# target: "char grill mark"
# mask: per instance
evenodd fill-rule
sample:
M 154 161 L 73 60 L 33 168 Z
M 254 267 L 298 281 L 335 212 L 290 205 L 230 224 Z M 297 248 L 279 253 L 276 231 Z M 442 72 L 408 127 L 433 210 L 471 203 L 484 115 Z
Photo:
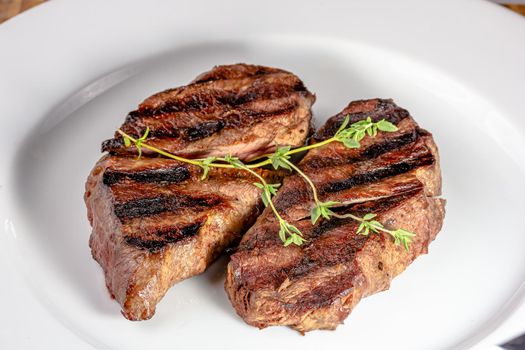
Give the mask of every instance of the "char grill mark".
M 123 316 L 131 320 L 144 320 L 153 316 L 157 304 L 173 284 L 203 272 L 222 251 L 241 237 L 246 228 L 252 225 L 262 208 L 259 190 L 252 185 L 253 176 L 236 169 L 212 169 L 209 180 L 204 184 L 198 181 L 202 169 L 191 165 L 180 166 L 181 162 L 169 161 L 148 150 L 144 150 L 142 159 L 134 163 L 136 152 L 135 147 L 126 147 L 118 131 L 112 139 L 103 143 L 102 150 L 111 154 L 102 158 L 93 170 L 86 185 L 85 200 L 93 230 L 90 241 L 93 256 L 104 269 L 106 284 L 112 296 L 121 304 Z M 240 64 L 219 67 L 202 74 L 188 85 L 157 93 L 144 100 L 137 109 L 129 114 L 120 129 L 129 135 L 139 137 L 149 128 L 149 144 L 164 151 L 188 158 L 221 157 L 230 153 L 246 162 L 260 154 L 271 152 L 278 145 L 303 146 L 311 128 L 311 107 L 316 97 L 308 91 L 297 76 L 279 69 Z M 271 182 L 280 181 L 282 173 L 262 169 L 257 171 L 265 180 Z
M 207 121 L 188 128 L 181 128 L 165 130 L 151 130 L 149 136 L 159 138 L 173 138 L 180 137 L 187 142 L 196 141 L 210 136 L 224 129 L 237 128 L 245 128 L 257 123 L 263 122 L 265 119 L 289 113 L 295 110 L 299 105 L 295 102 L 291 102 L 276 110 L 272 111 L 239 110 L 229 112 L 218 120 Z
M 236 253 L 232 255 L 225 284 L 230 300 L 238 313 L 248 324 L 261 328 L 277 325 L 288 325 L 301 332 L 317 329 L 334 329 L 343 321 L 362 298 L 388 288 L 391 280 L 400 273 L 419 255 L 427 252 L 428 245 L 440 230 L 444 213 L 444 201 L 431 196 L 440 193 L 441 182 L 437 149 L 430 134 L 420 129 L 405 109 L 397 107 L 391 100 L 374 99 L 352 102 L 340 113 L 328 120 L 315 136 L 317 142 L 335 135 L 346 115 L 350 115 L 350 123 L 370 117 L 374 122 L 385 118 L 399 127 L 398 132 L 364 140 L 362 149 L 349 150 L 340 145 L 330 144 L 308 152 L 299 166 L 313 181 L 321 201 L 336 201 L 341 204 L 330 209 L 339 214 L 351 214 L 360 217 L 373 212 L 375 219 L 389 229 L 403 228 L 416 234 L 408 251 L 396 244 L 387 233 L 370 233 L 366 236 L 356 233 L 360 223 L 352 218 L 333 218 L 312 224 L 309 215 L 313 197 L 308 184 L 297 174 L 286 179 L 274 202 L 277 210 L 302 232 L 306 241 L 303 245 L 284 248 L 278 236 L 279 225 L 268 208 L 244 236 Z
M 214 121 L 206 122 L 194 127 L 187 129 L 185 140 L 186 139 L 189 141 L 193 141 L 208 137 L 209 136 L 222 130 L 225 126 L 225 121 L 221 120 L 217 120 L 219 121 Z M 167 137 L 174 137 L 168 134 Z M 155 136 L 158 136 L 157 133 L 154 133 Z M 165 134 L 161 136 L 166 136 Z
M 383 179 L 405 173 L 415 169 L 421 166 L 426 166 L 434 164 L 434 158 L 430 153 L 419 158 L 402 161 L 398 163 L 390 164 L 384 167 L 368 172 L 354 175 L 350 178 L 321 185 L 318 190 L 320 194 L 332 193 L 348 189 L 360 185 L 371 184 L 369 183 L 377 182 Z
M 307 91 L 302 82 L 298 82 L 293 85 L 274 83 L 252 87 L 240 93 L 234 91 L 222 90 L 205 90 L 183 98 L 171 100 L 162 105 L 157 108 L 140 108 L 129 113 L 125 122 L 135 122 L 141 119 L 149 117 L 156 117 L 168 114 L 183 112 L 197 112 L 205 110 L 209 112 L 227 110 L 241 107 L 246 104 L 258 101 L 278 99 L 289 97 L 295 93 L 301 93 Z
M 346 117 L 347 115 L 349 118 L 349 125 L 356 122 L 370 117 L 374 123 L 375 122 L 384 119 L 396 125 L 402 120 L 410 116 L 409 115 L 408 111 L 397 106 L 392 100 L 386 99 L 378 99 L 370 101 L 356 101 L 349 104 L 342 112 L 331 118 L 327 122 L 319 131 L 315 133 L 314 138 L 317 141 L 321 141 L 334 136 Z M 357 112 L 352 112 L 354 106 L 357 106 L 361 104 L 369 104 L 369 110 L 362 111 L 361 109 Z
M 101 152 L 108 152 L 112 155 L 117 154 L 113 151 L 125 146 L 122 137 L 119 136 L 118 138 L 109 139 L 102 142 L 101 147 Z
M 317 239 L 325 234 L 342 226 L 345 226 L 349 224 L 355 224 L 354 220 L 350 218 L 331 218 L 333 219 L 323 221 L 318 225 L 314 226 L 309 236 L 309 239 L 313 240 Z M 339 213 L 337 214 L 342 214 L 342 211 L 334 208 L 333 211 Z M 344 210 L 347 211 L 349 210 Z
M 375 213 L 379 213 L 387 211 L 402 203 L 404 201 L 424 191 L 422 187 L 416 187 L 402 193 L 392 196 L 366 202 L 331 208 L 332 211 L 340 215 L 351 213 L 358 216 L 361 216 L 371 212 Z M 308 244 L 309 246 L 318 239 L 326 234 L 343 226 L 350 225 L 357 226 L 356 220 L 349 218 L 337 218 L 335 217 L 328 220 L 321 221 L 318 225 L 313 226 L 312 230 L 308 234 Z M 365 237 L 371 237 L 369 236 L 356 235 L 353 239 Z M 349 229 L 348 232 L 355 232 L 355 230 Z M 303 219 L 307 221 L 310 219 Z
M 398 136 L 398 137 L 386 139 L 382 142 L 371 145 L 354 157 L 340 158 L 316 156 L 305 160 L 300 165 L 305 169 L 316 169 L 347 164 L 354 162 L 359 162 L 376 158 L 388 152 L 396 150 L 415 142 L 419 136 L 418 131 L 414 130 Z
M 151 198 L 143 198 L 130 201 L 123 203 L 116 203 L 114 209 L 115 215 L 121 220 L 153 215 L 168 211 L 175 211 L 182 208 L 193 210 L 197 212 L 215 207 L 223 203 L 223 199 L 216 195 L 209 194 L 205 196 L 192 196 L 180 193 L 167 196 L 162 196 Z
M 180 138 L 185 141 L 192 142 L 209 137 L 225 129 L 238 128 L 246 128 L 258 123 L 262 122 L 266 119 L 293 112 L 298 106 L 296 102 L 292 102 L 275 111 L 262 111 L 244 110 L 232 111 L 219 119 L 204 122 L 191 127 L 181 128 L 158 129 L 160 130 L 151 129 L 149 133 L 149 138 Z M 115 138 L 103 141 L 102 146 L 102 152 L 111 152 L 112 150 L 125 146 L 122 138 L 120 135 Z M 141 137 L 134 132 L 130 132 L 127 130 L 132 137 Z M 143 135 L 145 130 L 141 131 Z
M 358 186 L 376 183 L 384 179 L 406 173 L 414 170 L 420 167 L 429 166 L 435 164 L 435 157 L 427 150 L 421 154 L 407 156 L 407 157 L 396 162 L 391 162 L 377 168 L 354 174 L 347 178 L 329 182 L 321 183 L 316 183 L 319 196 L 324 196 Z M 308 187 L 303 182 L 295 188 L 287 191 L 280 191 L 279 195 L 275 200 L 275 205 L 277 210 L 285 212 L 291 207 L 306 200 L 310 200 L 309 191 Z M 392 145 L 397 147 L 388 150 L 388 152 L 393 152 L 404 147 L 411 147 L 404 142 L 397 142 L 394 141 Z M 309 165 L 311 168 L 312 161 L 317 162 L 312 158 L 307 162 L 305 167 L 301 164 L 302 169 L 306 169 Z M 373 160 L 383 154 L 375 149 L 372 153 L 376 156 Z M 323 168 L 317 168 L 312 171 L 323 172 Z M 366 158 L 364 161 L 374 161 Z M 381 145 L 379 149 L 386 149 Z
M 267 270 L 266 274 L 270 277 L 259 276 L 256 283 L 259 287 L 272 284 L 278 287 L 287 279 L 291 283 L 304 277 L 321 268 L 328 268 L 342 264 L 350 263 L 368 240 L 385 240 L 384 236 L 372 234 L 367 236 L 354 234 L 358 226 L 355 220 L 348 218 L 333 218 L 323 221 L 313 226 L 309 222 L 309 218 L 301 220 L 295 223 L 302 231 L 308 241 L 303 247 L 302 259 L 293 264 L 277 270 Z M 339 214 L 346 214 L 350 213 L 359 216 L 374 212 L 379 215 L 401 205 L 406 201 L 423 192 L 423 188 L 419 187 L 403 193 L 389 197 L 362 203 L 353 204 L 341 207 L 332 208 L 333 211 Z M 256 245 L 254 241 L 261 238 L 253 237 L 242 242 L 239 248 L 239 252 L 252 250 Z M 277 236 L 278 226 L 272 225 L 265 231 L 271 235 L 273 244 L 281 244 Z M 313 298 L 310 302 L 317 304 L 322 298 Z M 299 302 L 298 307 L 303 302 Z
M 355 161 L 367 160 L 375 158 L 390 151 L 392 151 L 400 148 L 416 141 L 418 137 L 418 133 L 415 129 L 414 131 L 407 133 L 403 134 L 398 137 L 390 139 L 387 139 L 383 142 L 371 145 L 363 151 L 358 159 L 350 160 Z
M 228 142 L 232 143 L 231 147 L 241 159 L 257 156 L 257 145 L 267 145 L 271 150 L 277 143 L 284 144 L 288 140 L 289 144 L 296 147 L 301 145 L 302 131 L 307 129 L 311 116 L 310 107 L 315 100 L 315 96 L 309 92 L 298 77 L 286 71 L 255 66 L 241 65 L 240 66 L 218 67 L 198 78 L 188 85 L 155 94 L 141 103 L 138 109 L 130 113 L 120 128 L 125 133 L 136 138 L 141 136 L 149 128 L 149 136 L 154 146 L 163 150 L 185 156 L 201 157 L 207 154 L 216 155 L 229 146 Z M 125 146 L 121 135 L 117 132 L 112 139 L 102 142 L 102 151 L 115 155 L 134 153 L 134 149 Z M 272 129 L 267 133 L 260 132 L 264 128 Z M 150 156 L 151 152 L 145 152 L 145 156 Z
M 176 227 L 165 229 L 159 229 L 153 233 L 160 238 L 156 239 L 148 239 L 132 236 L 123 237 L 127 244 L 134 246 L 140 249 L 145 249 L 153 253 L 157 252 L 163 248 L 168 244 L 178 242 L 190 237 L 196 236 L 204 223 L 204 221 L 200 221 L 184 226 L 180 228 Z
M 190 178 L 191 173 L 186 166 L 178 166 L 170 168 L 151 169 L 139 171 L 132 171 L 106 170 L 103 176 L 103 182 L 107 187 L 127 179 L 137 182 L 148 183 L 168 182 L 169 183 L 180 183 Z
M 301 312 L 308 311 L 308 310 L 326 307 L 332 304 L 336 296 L 340 295 L 350 290 L 354 287 L 354 280 L 355 273 L 353 274 L 342 274 L 336 275 L 325 284 L 315 287 L 308 293 L 302 296 L 302 298 L 293 306 Z

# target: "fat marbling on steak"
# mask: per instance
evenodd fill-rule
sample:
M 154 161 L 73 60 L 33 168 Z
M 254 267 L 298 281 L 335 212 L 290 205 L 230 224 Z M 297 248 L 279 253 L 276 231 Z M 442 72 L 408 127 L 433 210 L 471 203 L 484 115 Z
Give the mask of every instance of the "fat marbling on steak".
M 201 167 L 181 163 L 170 159 L 156 157 L 144 150 L 142 158 L 137 159 L 135 149 L 125 147 L 121 138 L 117 136 L 103 144 L 103 150 L 110 152 L 96 164 L 87 181 L 85 196 L 89 220 L 93 228 L 90 241 L 93 256 L 103 268 L 107 287 L 113 297 L 121 304 L 123 316 L 131 320 L 144 320 L 153 316 L 157 304 L 173 284 L 200 273 L 229 245 L 240 238 L 241 234 L 255 221 L 261 207 L 259 190 L 252 184 L 258 179 L 239 169 L 211 169 L 207 181 L 200 181 Z M 148 126 L 151 131 L 147 143 L 176 154 L 188 157 L 223 156 L 230 154 L 247 159 L 272 149 L 277 145 L 303 145 L 311 129 L 311 106 L 315 98 L 295 75 L 278 69 L 240 64 L 217 67 L 199 77 L 191 85 L 162 92 L 149 98 L 134 112 L 130 113 L 121 129 L 134 136 L 142 135 Z M 258 173 L 272 183 L 280 174 L 259 169 Z
M 392 279 L 401 272 L 419 255 L 427 252 L 428 246 L 440 230 L 444 216 L 444 200 L 437 198 L 441 190 L 441 180 L 437 148 L 430 133 L 418 127 L 407 111 L 397 106 L 390 100 L 375 99 L 350 103 L 342 112 L 331 118 L 313 137 L 318 142 L 333 136 L 348 114 L 352 123 L 370 117 L 375 121 L 385 119 L 397 125 L 399 131 L 391 133 L 380 132 L 375 138 L 365 137 L 359 149 L 348 149 L 339 143 L 332 143 L 310 151 L 298 165 L 316 185 L 321 201 L 337 201 L 343 204 L 333 210 L 340 214 L 350 213 L 360 216 L 370 213 L 378 214 L 375 219 L 391 229 L 402 228 L 416 233 L 408 251 L 395 243 L 388 234 L 371 234 L 367 236 L 356 234 L 359 223 L 349 218 L 322 220 L 312 225 L 309 215 L 313 200 L 310 188 L 298 174 L 287 177 L 274 200 L 277 209 L 283 217 L 301 230 L 307 242 L 300 246 L 291 245 L 285 248 L 278 236 L 279 225 L 271 211 L 267 208 L 244 236 L 236 253 L 231 256 L 225 286 L 230 299 L 236 311 L 248 324 L 261 328 L 277 325 L 286 325 L 303 332 L 319 329 L 334 329 L 343 321 L 362 298 L 388 288 Z

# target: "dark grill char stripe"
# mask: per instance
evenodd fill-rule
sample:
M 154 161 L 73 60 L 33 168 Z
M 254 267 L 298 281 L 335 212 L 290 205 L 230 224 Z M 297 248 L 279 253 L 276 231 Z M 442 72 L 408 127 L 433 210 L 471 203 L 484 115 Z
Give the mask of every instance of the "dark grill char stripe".
M 185 208 L 189 208 L 197 212 L 209 208 L 216 206 L 224 201 L 218 196 L 210 194 L 204 197 L 194 197 L 183 194 L 175 194 L 168 196 L 163 196 L 151 198 L 145 198 L 134 200 L 128 202 L 115 204 L 114 211 L 116 216 L 121 220 L 126 219 L 153 215 L 168 211 L 172 212 L 178 209 Z
M 208 137 L 215 133 L 219 132 L 223 129 L 248 127 L 256 123 L 262 122 L 264 119 L 283 114 L 289 113 L 296 109 L 298 106 L 297 102 L 293 102 L 277 110 L 260 112 L 248 110 L 233 111 L 226 116 L 216 121 L 211 121 L 203 123 L 185 130 L 183 138 L 188 141 L 194 141 Z M 169 132 L 167 133 L 163 133 L 159 136 L 167 137 L 177 137 Z M 153 131 L 152 136 L 158 136 L 159 132 Z
M 417 168 L 417 167 L 431 165 L 436 161 L 430 153 L 420 158 L 414 159 L 408 159 L 398 163 L 388 165 L 388 166 L 371 171 L 366 173 L 358 174 L 346 179 L 325 184 L 319 186 L 319 193 L 323 194 L 336 192 L 348 189 L 356 186 L 363 185 L 379 181 L 386 178 L 402 174 L 408 172 Z
M 298 103 L 295 101 L 275 111 L 266 111 L 262 112 L 249 110 L 245 110 L 233 111 L 219 120 L 205 122 L 189 128 L 182 128 L 166 130 L 151 130 L 148 136 L 158 138 L 181 138 L 186 141 L 194 141 L 208 137 L 226 128 L 237 128 L 248 127 L 256 123 L 261 122 L 265 119 L 283 114 L 290 113 L 298 107 Z M 124 146 L 121 136 L 117 138 L 106 140 L 102 143 L 102 152 L 110 152 L 113 150 Z M 139 137 L 137 134 L 131 136 Z
M 106 140 L 102 142 L 101 147 L 101 152 L 108 152 L 111 154 L 115 154 L 111 151 L 113 151 L 120 148 L 124 146 L 124 141 L 123 143 L 122 137 L 117 138 L 119 139 L 115 138 Z
M 354 160 L 368 160 L 376 158 L 383 154 L 397 149 L 407 145 L 414 142 L 418 139 L 418 132 L 415 130 L 401 135 L 395 138 L 387 139 L 383 142 L 373 144 L 368 147 L 361 153 L 359 158 Z
M 126 123 L 134 122 L 142 118 L 174 113 L 181 112 L 193 112 L 205 110 L 212 108 L 216 109 L 219 108 L 226 110 L 259 100 L 259 101 L 283 98 L 288 97 L 295 93 L 303 93 L 307 91 L 302 83 L 291 86 L 287 84 L 277 83 L 267 83 L 269 84 L 257 85 L 245 90 L 241 93 L 235 91 L 221 90 L 206 90 L 198 91 L 186 97 L 169 100 L 157 108 L 140 108 L 129 113 L 126 119 Z M 188 88 L 192 87 L 191 84 Z
M 323 195 L 349 189 L 356 186 L 377 182 L 383 179 L 405 173 L 415 169 L 421 166 L 425 166 L 434 164 L 435 160 L 431 153 L 427 153 L 421 157 L 414 159 L 406 159 L 397 163 L 390 164 L 382 168 L 375 169 L 366 173 L 356 174 L 346 179 L 317 185 L 318 194 Z M 276 208 L 280 211 L 286 212 L 287 209 L 299 203 L 303 200 L 303 196 L 299 195 L 296 190 L 291 191 L 281 191 L 276 199 L 275 204 Z
M 349 224 L 355 224 L 354 220 L 350 218 L 333 218 L 329 220 L 323 220 L 318 224 L 314 226 L 312 231 L 308 238 L 313 239 L 320 237 L 330 231 L 334 230 L 341 226 Z M 339 209 L 338 214 L 341 214 Z M 334 207 L 334 211 L 336 211 L 335 209 Z
M 222 130 L 225 126 L 225 120 L 218 120 L 216 121 L 212 121 L 201 124 L 195 127 L 188 128 L 186 132 L 185 139 L 189 141 L 193 141 L 205 138 L 210 136 L 215 133 L 217 133 Z
M 149 134 L 153 137 L 166 137 L 171 138 L 180 137 L 187 141 L 194 141 L 208 137 L 224 129 L 231 128 L 237 128 L 248 127 L 256 123 L 260 122 L 264 119 L 283 114 L 290 113 L 298 107 L 298 103 L 294 101 L 277 110 L 271 111 L 258 111 L 246 110 L 232 111 L 227 115 L 223 116 L 220 120 L 210 121 L 205 122 L 189 128 L 182 128 L 166 130 L 152 130 Z
M 107 187 L 126 179 L 132 180 L 137 182 L 148 183 L 168 182 L 169 183 L 179 183 L 188 179 L 191 175 L 190 171 L 184 166 L 177 166 L 172 168 L 150 169 L 135 172 L 129 171 L 106 170 L 103 176 L 103 182 Z
M 370 213 L 374 213 L 378 214 L 389 210 L 400 204 L 404 201 L 416 195 L 422 191 L 422 186 L 399 194 L 374 200 L 367 201 L 362 203 L 356 203 L 349 205 L 332 208 L 333 211 L 340 215 L 351 213 L 355 215 L 360 216 Z M 313 229 L 308 238 L 312 240 L 319 238 L 327 233 L 336 229 L 341 226 L 348 225 L 352 225 L 357 226 L 356 221 L 350 218 L 333 218 L 329 220 L 324 220 L 314 226 Z M 365 237 L 367 236 L 358 235 L 355 237 Z M 356 232 L 351 230 L 350 230 L 347 232 Z
M 126 243 L 141 249 L 146 249 L 153 253 L 163 248 L 166 244 L 166 242 L 157 240 L 145 240 L 137 237 L 133 237 L 127 236 L 125 239 Z
M 357 228 L 357 224 L 352 218 L 333 218 L 329 220 L 324 220 L 314 226 L 311 232 L 308 236 L 308 246 L 313 246 L 313 250 L 309 248 L 305 249 L 305 255 L 300 263 L 291 267 L 286 270 L 286 277 L 293 281 L 302 278 L 321 266 L 327 267 L 350 262 L 354 259 L 355 254 L 360 250 L 369 239 L 384 239 L 383 235 L 376 236 L 372 233 L 367 236 L 354 234 Z M 368 213 L 373 213 L 380 214 L 397 206 L 421 192 L 421 187 L 398 195 L 367 202 L 354 204 L 343 207 L 333 208 L 333 210 L 339 214 L 344 214 L 351 213 L 355 215 L 361 216 Z M 341 237 L 341 243 L 335 249 L 331 247 L 331 254 L 319 254 L 315 246 L 315 241 L 325 235 L 336 230 L 340 227 L 349 225 L 352 226 L 344 229 L 351 237 L 346 235 Z
M 320 156 L 312 157 L 304 161 L 300 166 L 304 169 L 316 169 L 347 164 L 353 162 L 358 162 L 376 158 L 383 154 L 400 148 L 414 142 L 418 139 L 418 132 L 414 129 L 413 131 L 403 134 L 395 138 L 387 139 L 381 142 L 370 145 L 355 157 L 336 158 L 334 157 L 324 157 Z
M 158 251 L 168 244 L 178 242 L 186 238 L 191 237 L 197 235 L 201 227 L 205 223 L 202 221 L 185 226 L 181 228 L 171 228 L 167 230 L 159 230 L 154 233 L 161 238 L 157 240 L 153 240 L 143 239 L 138 237 L 126 236 L 125 240 L 128 244 L 136 247 L 140 249 L 146 249 L 153 253 Z

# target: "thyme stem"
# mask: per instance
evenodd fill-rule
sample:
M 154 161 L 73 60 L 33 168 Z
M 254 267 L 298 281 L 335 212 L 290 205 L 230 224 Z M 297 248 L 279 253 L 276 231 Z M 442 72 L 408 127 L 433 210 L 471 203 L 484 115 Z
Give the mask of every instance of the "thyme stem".
M 240 168 L 245 170 L 247 171 L 256 177 L 261 183 L 264 187 L 264 191 L 268 191 L 266 189 L 268 185 L 268 184 L 263 177 L 253 170 L 248 167 L 245 164 L 241 163 L 239 165 Z M 268 197 L 268 203 L 277 219 L 280 221 L 278 222 L 284 221 L 280 214 L 278 212 L 274 205 L 273 201 L 270 195 L 270 193 L 267 193 Z
M 145 143 L 141 143 L 141 147 L 143 147 L 150 150 L 160 154 L 166 157 L 182 162 L 195 165 L 200 166 L 200 161 L 198 160 L 193 160 L 177 156 L 170 153 L 149 145 L 149 144 Z M 118 129 L 117 132 L 132 142 L 136 144 L 138 140 Z
M 373 123 L 370 117 L 354 123 L 347 127 L 351 119 L 347 116 L 334 136 L 323 141 L 313 144 L 293 149 L 289 146 L 278 147 L 274 153 L 257 157 L 253 160 L 266 159 L 252 164 L 245 164 L 237 158 L 230 155 L 223 157 L 217 157 L 211 156 L 204 159 L 189 159 L 175 155 L 144 142 L 149 134 L 149 126 L 142 137 L 136 139 L 119 129 L 118 133 L 123 137 L 125 145 L 129 147 L 133 142 L 137 149 L 139 159 L 142 153 L 143 147 L 168 158 L 200 167 L 202 171 L 201 179 L 205 180 L 211 167 L 218 168 L 241 169 L 248 172 L 257 178 L 261 182 L 253 184 L 263 191 L 262 198 L 264 204 L 270 207 L 279 224 L 279 235 L 285 246 L 292 244 L 300 245 L 306 242 L 298 228 L 285 220 L 278 212 L 271 197 L 276 194 L 277 188 L 280 184 L 268 184 L 262 175 L 253 170 L 271 164 L 276 170 L 280 167 L 291 171 L 296 171 L 308 184 L 312 191 L 314 203 L 311 213 L 312 224 L 316 223 L 319 218 L 324 218 L 328 220 L 332 217 L 343 218 L 350 218 L 361 223 L 356 233 L 368 235 L 370 231 L 375 232 L 381 231 L 390 234 L 394 239 L 395 244 L 402 244 L 407 249 L 414 234 L 403 229 L 389 230 L 377 221 L 371 220 L 377 215 L 370 213 L 361 218 L 352 214 L 341 215 L 333 212 L 330 208 L 341 203 L 332 201 L 322 202 L 318 199 L 318 194 L 315 184 L 301 169 L 289 160 L 291 155 L 321 147 L 333 142 L 340 142 L 347 148 L 359 148 L 361 140 L 366 136 L 375 137 L 378 131 L 393 132 L 397 130 L 396 126 L 384 119 Z
M 298 167 L 287 159 L 283 157 L 282 161 L 284 162 L 294 170 L 308 183 L 312 190 L 312 192 L 314 199 L 315 205 L 318 205 L 319 201 L 316 187 L 309 177 Z

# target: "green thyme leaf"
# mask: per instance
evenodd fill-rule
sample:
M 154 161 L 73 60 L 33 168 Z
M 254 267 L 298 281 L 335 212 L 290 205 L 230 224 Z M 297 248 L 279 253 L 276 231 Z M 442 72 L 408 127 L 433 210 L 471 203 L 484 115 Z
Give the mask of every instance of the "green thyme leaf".
M 383 224 L 376 220 L 371 220 L 377 216 L 377 215 L 373 213 L 369 213 L 360 218 L 352 214 L 338 215 L 336 216 L 340 218 L 348 217 L 360 222 L 360 223 L 356 231 L 356 234 L 367 236 L 371 231 L 377 234 L 380 231 L 390 234 L 394 240 L 394 244 L 398 245 L 402 245 L 407 250 L 408 250 L 413 237 L 416 235 L 411 232 L 404 229 L 388 230 L 390 229 L 385 228 Z
M 369 213 L 365 215 L 364 214 L 363 220 L 367 220 L 367 221 L 372 219 L 373 218 L 377 216 L 377 215 L 373 213 Z
M 241 169 L 250 173 L 259 179 L 254 185 L 262 191 L 261 198 L 265 206 L 270 206 L 279 223 L 279 236 L 285 246 L 292 244 L 301 245 L 306 241 L 303 237 L 301 231 L 295 226 L 283 219 L 273 204 L 272 197 L 276 195 L 280 184 L 267 184 L 264 178 L 252 169 L 271 164 L 274 169 L 284 168 L 291 171 L 295 170 L 306 180 L 311 187 L 315 205 L 311 211 L 311 220 L 314 225 L 320 218 L 329 219 L 333 216 L 340 217 L 350 217 L 359 222 L 357 234 L 368 235 L 371 231 L 375 233 L 382 231 L 391 234 L 395 244 L 403 245 L 407 250 L 414 234 L 403 229 L 393 231 L 386 228 L 378 221 L 372 220 L 377 216 L 372 213 L 366 214 L 362 219 L 351 214 L 340 215 L 333 212 L 330 208 L 340 203 L 331 201 L 320 202 L 315 185 L 309 177 L 299 168 L 289 161 L 291 154 L 305 150 L 320 147 L 332 142 L 339 142 L 348 148 L 359 148 L 361 140 L 367 137 L 375 137 L 379 131 L 392 132 L 398 130 L 395 125 L 383 119 L 377 122 L 373 122 L 371 116 L 350 124 L 350 118 L 347 114 L 334 136 L 315 144 L 302 147 L 292 150 L 290 146 L 281 146 L 272 154 L 266 156 L 267 160 L 254 164 L 246 165 L 237 157 L 230 155 L 223 158 L 211 157 L 201 160 L 184 158 L 154 147 L 150 145 L 146 145 L 148 149 L 169 158 L 202 167 L 201 179 L 207 179 L 211 166 L 219 166 L 215 161 L 219 161 L 229 163 L 229 167 L 224 164 L 220 166 Z M 142 148 L 150 132 L 150 128 L 147 126 L 142 136 L 136 139 L 120 130 L 117 131 L 123 136 L 124 145 L 129 148 L 133 143 L 137 149 L 139 159 L 142 154 Z
M 321 215 L 321 209 L 317 206 L 316 206 L 312 208 L 311 213 L 311 220 L 312 224 L 315 224 L 320 217 Z
M 359 142 L 352 138 L 347 138 L 342 141 L 345 147 L 350 148 L 358 148 L 360 147 L 360 143 Z
M 301 236 L 298 234 L 292 234 L 293 242 L 295 244 L 299 246 L 303 244 L 306 240 Z
M 281 184 L 277 183 L 278 184 L 268 184 L 266 185 L 268 192 L 272 195 L 276 195 L 277 191 Z
M 234 157 L 231 155 L 226 155 L 228 156 L 224 157 L 224 161 L 225 161 L 230 164 L 235 168 L 240 169 L 244 168 L 245 166 L 239 159 L 238 157 Z
M 344 118 L 343 122 L 336 133 L 336 135 L 343 130 L 346 129 L 347 124 L 348 125 L 350 118 L 349 120 L 349 115 L 348 115 Z
M 279 236 L 282 242 L 285 243 L 287 239 L 286 236 L 286 230 L 284 224 L 283 226 L 283 221 L 280 221 L 280 225 Z
M 269 158 L 272 164 L 273 168 L 277 170 L 277 169 L 282 168 L 292 171 L 291 166 L 290 168 L 289 164 L 284 161 L 290 159 L 290 156 L 286 154 L 290 151 L 291 147 L 289 146 L 281 146 L 283 147 L 278 147 L 277 149 Z
M 398 130 L 398 128 L 392 123 L 384 119 L 376 123 L 377 127 L 380 131 L 387 132 L 394 132 Z
M 295 226 L 288 223 L 287 224 L 288 229 L 291 233 L 295 233 L 301 235 L 302 235 L 301 231 Z
M 358 142 L 360 142 L 365 136 L 365 130 L 360 130 L 356 131 L 354 135 L 354 139 Z
M 141 141 L 145 141 L 147 138 L 150 131 L 150 130 L 149 126 L 147 126 L 145 131 L 143 135 L 140 139 Z
M 319 202 L 312 208 L 311 213 L 311 218 L 312 224 L 315 224 L 321 216 L 322 217 L 329 220 L 333 213 L 329 208 L 330 208 L 341 203 L 333 201 L 328 201 L 326 202 Z
M 415 234 L 409 231 L 402 229 L 398 229 L 392 232 L 392 236 L 394 237 L 394 243 L 397 245 L 403 245 L 406 250 L 409 250 L 409 246 Z
M 261 198 L 265 207 L 267 207 L 268 206 L 271 199 L 267 191 L 265 190 L 264 190 L 261 195 Z
M 371 117 L 355 122 L 348 127 L 347 126 L 349 118 L 347 117 L 333 138 L 342 143 L 348 148 L 360 148 L 360 141 L 367 135 L 370 137 L 375 137 L 379 131 L 392 132 L 397 130 L 397 127 L 384 119 L 375 123 L 372 121 Z
M 142 153 L 142 144 L 146 139 L 148 135 L 150 130 L 149 126 L 148 126 L 145 131 L 143 135 L 138 139 L 136 140 L 135 145 L 137 149 L 138 153 L 138 157 L 140 160 Z
M 293 243 L 297 245 L 302 245 L 305 241 L 300 230 L 295 226 L 289 223 L 282 219 L 280 219 L 279 222 L 280 228 L 279 233 L 279 237 L 286 247 L 287 246 Z
M 263 191 L 261 195 L 261 198 L 265 207 L 267 207 L 268 206 L 271 199 L 277 192 L 277 190 L 280 186 L 280 184 L 271 184 L 253 183 L 253 185 L 257 187 Z
M 206 180 L 208 176 L 210 168 L 210 164 L 214 162 L 217 158 L 212 156 L 203 160 L 200 165 L 202 169 L 201 180 Z
M 370 228 L 373 232 L 378 233 L 380 228 L 383 228 L 383 225 L 377 221 L 373 220 L 369 222 L 369 224 Z

